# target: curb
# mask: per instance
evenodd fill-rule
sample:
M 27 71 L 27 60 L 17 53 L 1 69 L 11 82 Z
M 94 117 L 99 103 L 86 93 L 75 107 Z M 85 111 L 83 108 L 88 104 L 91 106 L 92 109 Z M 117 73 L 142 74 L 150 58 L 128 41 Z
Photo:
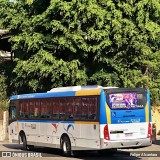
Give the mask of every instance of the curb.
M 7 140 L 3 140 L 5 141 L 0 141 L 0 144 L 8 144 L 10 142 Z

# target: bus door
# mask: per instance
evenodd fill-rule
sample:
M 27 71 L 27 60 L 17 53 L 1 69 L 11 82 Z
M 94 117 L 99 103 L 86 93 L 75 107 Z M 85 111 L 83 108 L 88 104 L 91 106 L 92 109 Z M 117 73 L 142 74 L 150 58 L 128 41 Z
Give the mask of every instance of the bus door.
M 17 118 L 17 112 L 16 101 L 10 101 L 9 108 L 9 126 L 8 130 L 9 132 L 10 140 L 15 139 L 17 139 L 18 131 L 18 122 L 16 122 Z

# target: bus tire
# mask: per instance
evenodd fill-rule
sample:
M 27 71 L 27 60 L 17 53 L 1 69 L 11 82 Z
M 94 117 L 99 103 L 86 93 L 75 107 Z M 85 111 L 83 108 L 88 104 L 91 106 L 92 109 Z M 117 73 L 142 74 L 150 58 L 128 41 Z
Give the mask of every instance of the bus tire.
M 22 150 L 27 150 L 27 143 L 26 136 L 23 134 L 21 138 L 22 140 Z
M 71 148 L 71 144 L 69 138 L 67 136 L 63 136 L 65 137 L 62 137 L 61 145 L 62 153 L 64 156 L 69 157 L 71 156 L 71 151 L 72 153 Z

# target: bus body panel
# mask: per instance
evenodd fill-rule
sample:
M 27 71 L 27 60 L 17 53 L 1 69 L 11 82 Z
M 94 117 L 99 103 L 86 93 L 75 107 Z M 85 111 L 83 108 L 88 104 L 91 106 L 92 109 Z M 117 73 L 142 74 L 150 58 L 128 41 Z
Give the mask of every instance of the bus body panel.
M 109 141 L 107 141 L 102 138 L 101 141 L 101 149 L 110 149 L 112 148 L 121 149 L 125 148 L 123 149 L 128 149 L 139 148 L 148 146 L 152 145 L 152 143 L 150 139 L 150 138 L 131 139 L 125 140 L 127 139 L 123 140 Z
M 101 115 L 100 122 L 100 131 L 101 145 L 101 149 L 110 148 L 123 148 L 148 146 L 152 144 L 151 140 L 152 139 L 147 137 L 148 135 L 148 128 L 150 122 L 151 124 L 151 111 L 150 100 L 150 96 L 148 90 L 146 93 L 147 101 L 145 107 L 140 109 L 133 109 L 131 110 L 127 109 L 118 110 L 114 109 L 110 109 L 110 108 L 107 103 L 106 104 L 107 100 L 105 93 L 101 91 L 100 99 L 101 99 L 100 111 Z M 109 139 L 105 139 L 104 135 L 106 125 Z
M 8 128 L 9 138 L 9 142 L 12 142 L 12 140 L 18 140 L 19 131 L 18 128 L 19 123 L 15 121 L 16 122 L 12 122 L 9 126 Z
M 123 123 L 134 123 L 145 122 L 146 120 L 144 114 L 145 116 L 145 110 L 143 109 L 139 110 L 112 110 L 111 113 L 111 118 L 112 124 Z
M 111 141 L 122 140 L 136 139 L 139 138 L 137 139 L 143 138 L 147 138 L 148 128 L 148 123 L 146 122 L 142 122 L 144 123 L 135 123 L 119 124 L 109 124 L 108 126 L 110 134 L 110 139 Z M 102 130 L 101 128 L 100 138 L 104 138 L 103 129 L 105 125 L 103 125 L 105 124 L 101 125 Z
M 9 129 L 9 137 L 10 141 L 19 141 L 19 134 L 21 130 L 25 133 L 28 145 L 36 145 L 50 147 L 60 148 L 60 140 L 62 135 L 65 134 L 69 137 L 71 144 L 73 150 L 87 150 L 89 149 L 94 150 L 114 148 L 127 148 L 148 146 L 151 145 L 151 140 L 148 136 L 148 127 L 151 121 L 151 113 L 150 98 L 149 91 L 146 92 L 147 102 L 145 107 L 140 109 L 136 109 L 132 110 L 126 109 L 121 110 L 111 109 L 107 101 L 107 96 L 104 89 L 100 89 L 96 90 L 74 91 L 51 93 L 43 93 L 31 94 L 12 96 L 11 100 L 17 101 L 18 100 L 35 99 L 54 98 L 65 97 L 66 99 L 69 97 L 76 97 L 99 96 L 98 119 L 89 121 L 90 120 L 70 120 L 72 121 L 64 120 L 42 119 L 20 119 L 16 120 L 10 124 Z M 103 135 L 108 131 L 108 139 Z
M 99 130 L 99 123 L 91 122 L 90 123 L 78 122 L 72 123 L 74 122 L 61 122 L 49 121 L 47 122 L 43 121 L 24 120 L 23 121 L 13 122 L 10 125 L 10 129 L 14 128 L 17 122 L 18 126 L 17 132 L 14 131 L 10 135 L 9 139 L 15 141 L 19 142 L 18 135 L 19 135 L 20 131 L 24 131 L 27 141 L 28 145 L 37 145 L 48 146 L 53 147 L 60 148 L 60 140 L 61 136 L 65 133 L 69 136 L 73 150 L 83 149 L 99 149 L 100 147 Z M 16 134 L 14 133 L 17 133 L 17 136 L 13 136 Z

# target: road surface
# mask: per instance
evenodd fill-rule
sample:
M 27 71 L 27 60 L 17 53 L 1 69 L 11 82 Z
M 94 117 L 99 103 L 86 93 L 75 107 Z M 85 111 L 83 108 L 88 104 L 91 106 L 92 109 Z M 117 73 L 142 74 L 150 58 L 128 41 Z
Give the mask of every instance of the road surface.
M 6 141 L 4 142 L 0 142 L 0 150 L 1 155 L 0 160 L 19 160 L 23 158 L 23 160 L 30 160 L 34 159 L 46 160 L 52 160 L 50 159 L 57 160 L 103 160 L 159 160 L 160 158 L 160 140 L 158 141 L 157 141 L 151 146 L 143 148 L 137 149 L 132 149 L 126 150 L 128 149 L 118 150 L 114 155 L 108 156 L 110 155 L 101 155 L 96 151 L 79 151 L 75 153 L 74 157 L 69 158 L 61 156 L 61 154 L 60 150 L 56 149 L 39 147 L 35 147 L 32 151 L 26 151 L 25 154 L 23 150 L 22 152 L 22 146 L 18 144 L 12 144 Z M 141 155 L 143 152 L 145 155 L 145 157 L 138 155 Z M 3 156 L 9 156 L 6 158 L 7 157 L 2 157 L 2 153 L 3 151 Z M 14 156 L 16 157 L 9 157 L 10 155 Z

